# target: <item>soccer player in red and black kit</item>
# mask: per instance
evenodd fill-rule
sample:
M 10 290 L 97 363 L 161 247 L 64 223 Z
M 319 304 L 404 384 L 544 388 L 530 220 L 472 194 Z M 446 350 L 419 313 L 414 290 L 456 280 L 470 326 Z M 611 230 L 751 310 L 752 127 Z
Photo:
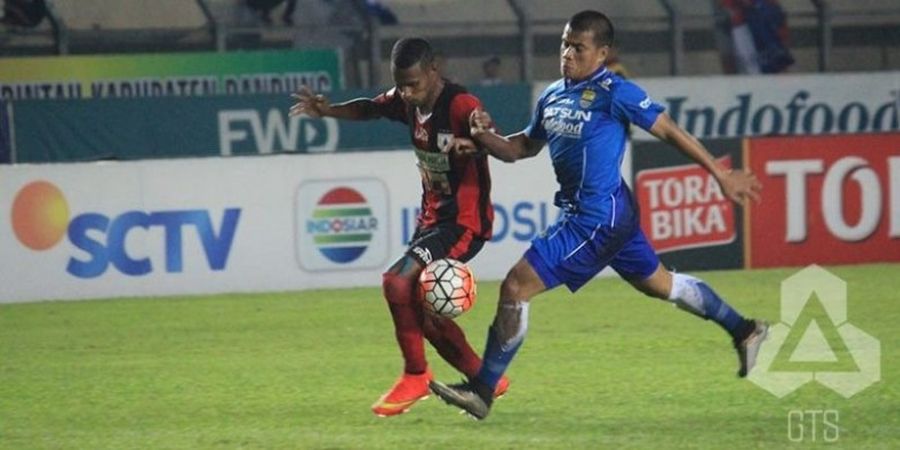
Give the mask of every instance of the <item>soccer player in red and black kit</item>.
M 466 262 L 471 259 L 491 237 L 493 212 L 490 196 L 490 174 L 485 153 L 459 154 L 450 150 L 469 137 L 469 115 L 482 104 L 476 97 L 441 76 L 430 43 L 418 37 L 397 40 L 393 48 L 391 58 L 394 87 L 374 98 L 363 98 L 332 105 L 327 98 L 305 89 L 294 95 L 296 102 L 291 109 L 291 115 L 304 114 L 314 117 L 328 116 L 341 119 L 366 120 L 385 118 L 407 124 L 416 155 L 423 188 L 421 211 L 417 219 L 417 228 L 405 254 L 383 274 L 383 291 L 392 316 L 396 335 L 405 363 L 404 372 L 394 386 L 371 407 L 378 416 L 391 416 L 406 412 L 416 401 L 427 396 L 432 375 L 425 359 L 424 336 L 448 363 L 467 376 L 474 376 L 480 368 L 481 360 L 468 343 L 462 330 L 455 322 L 426 314 L 416 292 L 416 283 L 421 270 L 433 260 L 447 257 Z M 496 386 L 495 397 L 506 393 L 509 381 L 505 378 Z

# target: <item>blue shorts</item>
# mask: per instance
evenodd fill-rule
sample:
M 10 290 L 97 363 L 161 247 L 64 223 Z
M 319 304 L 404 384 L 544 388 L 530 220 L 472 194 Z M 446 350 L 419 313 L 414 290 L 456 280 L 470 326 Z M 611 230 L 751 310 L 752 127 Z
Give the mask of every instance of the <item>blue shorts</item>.
M 574 293 L 607 266 L 612 267 L 620 276 L 629 281 L 646 279 L 655 272 L 660 263 L 658 257 L 642 231 L 637 220 L 627 217 L 624 223 L 612 225 L 608 224 L 595 225 L 572 213 L 553 225 L 542 235 L 534 240 L 524 256 L 535 270 L 548 290 L 563 283 Z

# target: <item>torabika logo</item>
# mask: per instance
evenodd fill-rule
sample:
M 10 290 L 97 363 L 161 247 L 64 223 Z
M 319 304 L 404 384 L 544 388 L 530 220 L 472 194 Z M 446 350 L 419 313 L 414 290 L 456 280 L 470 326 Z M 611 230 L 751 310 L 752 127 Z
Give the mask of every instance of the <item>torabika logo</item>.
M 373 213 L 365 197 L 356 190 L 346 187 L 339 187 L 329 191 L 321 197 L 312 213 L 312 217 L 307 220 L 307 232 L 313 236 L 314 243 L 321 253 L 333 262 L 344 264 L 354 261 L 360 257 L 366 250 L 374 232 L 378 231 L 379 222 Z

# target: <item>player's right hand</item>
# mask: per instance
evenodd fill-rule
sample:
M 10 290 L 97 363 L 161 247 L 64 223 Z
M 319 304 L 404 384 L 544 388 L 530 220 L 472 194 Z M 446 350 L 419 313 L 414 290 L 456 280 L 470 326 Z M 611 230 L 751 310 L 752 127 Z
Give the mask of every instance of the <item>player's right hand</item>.
M 489 131 L 493 131 L 492 124 L 492 118 L 488 113 L 481 108 L 477 108 L 472 111 L 469 117 L 470 133 L 473 137 Z
M 757 178 L 756 175 L 749 171 L 739 170 L 728 170 L 723 177 L 719 179 L 720 186 L 726 197 L 739 204 L 744 205 L 750 200 L 760 202 L 760 192 L 762 189 L 762 185 Z
M 318 118 L 324 116 L 330 107 L 330 101 L 324 95 L 318 94 L 314 94 L 308 87 L 304 86 L 291 96 L 297 101 L 290 109 L 290 116 L 303 115 L 307 115 L 311 117 Z

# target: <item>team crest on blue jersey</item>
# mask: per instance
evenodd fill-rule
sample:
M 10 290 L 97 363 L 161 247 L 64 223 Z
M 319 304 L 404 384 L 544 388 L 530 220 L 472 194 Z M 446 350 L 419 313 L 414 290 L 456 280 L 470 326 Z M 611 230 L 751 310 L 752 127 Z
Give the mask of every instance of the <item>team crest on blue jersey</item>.
M 587 89 L 582 92 L 581 97 L 579 101 L 579 106 L 582 108 L 587 109 L 592 103 L 596 99 L 596 94 L 593 90 Z

